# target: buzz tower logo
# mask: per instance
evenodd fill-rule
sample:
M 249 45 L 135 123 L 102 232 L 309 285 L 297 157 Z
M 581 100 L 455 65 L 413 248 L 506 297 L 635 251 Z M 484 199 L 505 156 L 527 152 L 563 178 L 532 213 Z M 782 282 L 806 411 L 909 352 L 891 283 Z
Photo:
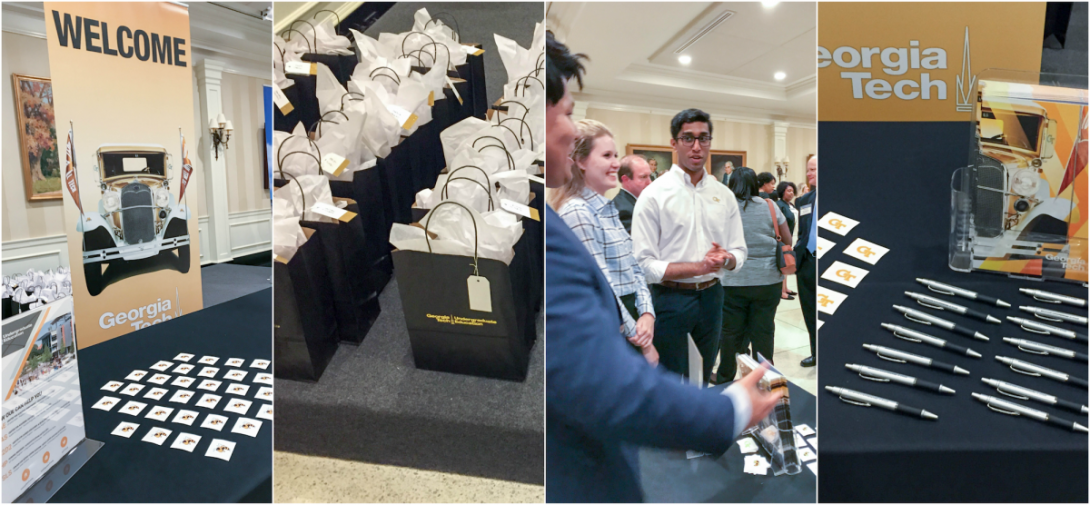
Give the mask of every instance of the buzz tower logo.
M 949 69 L 947 51 L 940 47 L 923 47 L 920 40 L 910 40 L 907 47 L 858 47 L 846 46 L 838 47 L 831 51 L 824 47 L 818 46 L 818 68 L 825 68 L 834 64 L 845 71 L 840 72 L 840 77 L 851 82 L 852 98 L 859 100 L 867 99 L 882 100 L 893 98 L 906 101 L 923 100 L 948 100 L 948 83 L 943 79 L 933 77 L 931 70 L 941 71 Z M 976 76 L 972 73 L 970 50 L 969 27 L 965 26 L 961 71 L 955 78 L 955 109 L 959 112 L 972 112 L 976 83 Z M 894 79 L 907 73 L 911 70 L 920 70 L 918 78 Z

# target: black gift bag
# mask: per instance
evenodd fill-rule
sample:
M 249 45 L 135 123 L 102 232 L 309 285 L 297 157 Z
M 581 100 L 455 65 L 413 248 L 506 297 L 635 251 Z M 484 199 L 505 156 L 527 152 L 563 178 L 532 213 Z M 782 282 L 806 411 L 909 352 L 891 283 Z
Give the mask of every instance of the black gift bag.
M 309 240 L 301 246 L 289 262 L 274 261 L 274 374 L 276 378 L 310 381 L 317 381 L 334 355 L 338 346 L 334 293 L 327 267 L 327 260 L 322 242 L 322 233 L 314 229 L 302 228 Z
M 489 103 L 487 99 L 487 90 L 485 76 L 484 57 L 483 53 L 479 55 L 467 55 L 466 64 L 460 70 L 462 77 L 469 83 L 472 106 L 472 110 L 471 115 L 483 119 L 485 118 L 489 107 Z M 468 44 L 479 48 L 481 44 Z
M 331 192 L 334 197 L 354 200 L 359 210 L 358 215 L 363 232 L 365 254 L 369 263 L 362 272 L 368 279 L 369 284 L 380 294 L 392 276 L 393 264 L 390 255 L 389 235 L 390 229 L 385 216 L 384 192 L 380 172 L 374 168 L 356 171 L 352 181 L 330 181 Z
M 326 222 L 322 221 L 299 221 L 302 226 L 322 232 L 322 242 L 328 274 L 334 295 L 334 303 L 337 322 L 337 333 L 339 340 L 357 344 L 361 343 L 376 320 L 381 310 L 379 305 L 378 292 L 373 285 L 373 278 L 367 273 L 373 262 L 367 251 L 365 235 L 357 204 L 352 200 L 335 198 L 334 201 L 346 201 L 344 209 L 355 214 L 349 221 Z
M 500 261 L 473 257 L 394 250 L 393 257 L 398 277 L 398 284 L 415 364 L 417 368 L 524 382 L 529 362 L 530 346 L 525 338 L 526 324 L 520 317 L 518 306 L 525 305 L 524 293 L 517 289 L 517 277 L 513 280 L 512 268 Z M 489 280 L 492 312 L 470 310 L 468 283 L 473 274 Z M 445 201 L 436 206 L 435 210 L 448 205 L 466 208 L 457 202 Z

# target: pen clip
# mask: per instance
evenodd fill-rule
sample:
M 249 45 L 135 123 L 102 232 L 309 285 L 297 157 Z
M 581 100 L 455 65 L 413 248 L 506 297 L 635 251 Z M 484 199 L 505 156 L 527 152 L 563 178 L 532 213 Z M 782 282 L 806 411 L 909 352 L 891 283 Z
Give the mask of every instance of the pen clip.
M 1045 356 L 1046 356 L 1050 354 L 1046 351 L 1041 351 L 1028 349 L 1020 345 L 1016 347 L 1024 352 Z
M 1038 318 L 1043 320 L 1057 322 L 1063 322 L 1063 320 L 1058 318 L 1046 317 L 1040 314 L 1035 312 L 1033 315 Z
M 896 359 L 884 356 L 881 351 L 877 351 L 877 356 L 881 359 L 897 363 L 908 363 L 904 360 Z
M 938 310 L 947 310 L 943 307 L 938 305 L 930 304 L 926 301 L 918 298 L 917 302 L 921 305 Z
M 927 288 L 932 291 L 938 293 L 951 296 L 955 296 L 955 292 L 948 290 L 944 290 L 936 288 L 930 285 L 927 285 Z
M 1025 375 L 1039 377 L 1041 376 L 1041 374 L 1034 372 L 1028 372 L 1022 371 L 1017 368 L 1016 369 L 1014 364 L 1009 365 L 1009 367 L 1012 371 Z
M 1001 394 L 1017 399 L 1022 400 L 1029 400 L 1029 398 L 1024 396 L 1017 395 L 1010 393 L 1006 392 L 1002 389 L 997 387 L 997 391 Z
M 840 400 L 847 403 L 860 406 L 869 407 L 871 406 L 871 404 L 864 402 L 860 402 L 844 398 L 843 396 L 839 396 Z
M 923 341 L 922 340 L 912 337 L 907 336 L 900 334 L 896 329 L 893 333 L 895 337 L 900 338 L 904 340 L 916 343 L 920 343 Z
M 1028 327 L 1023 324 L 1024 325 L 1020 325 L 1021 328 L 1026 331 L 1043 335 L 1048 335 L 1052 334 L 1049 331 L 1045 330 L 1039 330 Z
M 920 324 L 928 325 L 932 325 L 933 324 L 929 321 L 913 318 L 909 313 L 905 312 L 907 313 L 903 313 L 904 317 L 914 322 L 916 322 Z
M 988 408 L 994 411 L 1008 415 L 1017 416 L 1021 415 L 1020 413 L 999 408 L 995 407 L 991 404 L 987 403 Z
M 1047 303 L 1058 304 L 1062 304 L 1062 302 L 1057 300 L 1048 299 L 1039 297 L 1038 295 L 1033 295 L 1032 297 L 1036 300 Z
M 890 382 L 890 379 L 880 378 L 864 374 L 861 372 L 857 374 L 862 378 L 866 380 L 869 380 L 877 382 Z

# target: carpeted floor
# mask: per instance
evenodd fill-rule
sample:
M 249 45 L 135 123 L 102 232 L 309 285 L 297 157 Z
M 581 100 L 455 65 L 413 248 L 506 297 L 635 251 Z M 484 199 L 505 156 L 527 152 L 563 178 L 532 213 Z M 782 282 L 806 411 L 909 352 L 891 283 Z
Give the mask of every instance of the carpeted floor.
M 270 266 L 256 266 L 222 263 L 202 267 L 201 272 L 202 291 L 205 308 L 213 306 L 258 291 L 271 288 L 272 276 L 272 270 Z
M 1086 76 L 1088 71 L 1088 7 L 1086 2 L 1074 2 L 1069 22 L 1066 41 L 1063 49 L 1057 49 L 1043 48 L 1042 53 L 1042 60 L 1041 71 L 1046 72 Z
M 414 366 L 396 281 L 392 280 L 380 297 L 382 313 L 361 346 L 342 344 L 318 383 L 276 380 L 276 415 L 275 450 L 539 485 L 544 483 L 544 423 L 543 318 L 538 317 L 538 340 L 533 350 L 527 380 L 521 383 L 421 370 Z
M 515 40 L 522 48 L 528 48 L 532 41 L 535 24 L 544 21 L 544 4 L 540 2 L 442 2 L 407 2 L 396 4 L 364 32 L 369 36 L 376 37 L 383 32 L 401 33 L 412 29 L 414 12 L 425 7 L 433 18 L 439 18 L 449 25 L 454 25 L 450 18 L 456 20 L 461 42 L 467 43 L 480 43 L 485 51 L 484 60 L 488 103 L 493 103 L 502 96 L 504 84 L 509 80 L 500 58 L 493 33 Z

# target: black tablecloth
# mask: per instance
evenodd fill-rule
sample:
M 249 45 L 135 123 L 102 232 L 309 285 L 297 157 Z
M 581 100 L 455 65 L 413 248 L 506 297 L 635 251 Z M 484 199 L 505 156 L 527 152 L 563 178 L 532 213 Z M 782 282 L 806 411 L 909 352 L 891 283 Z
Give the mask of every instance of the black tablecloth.
M 272 420 L 259 419 L 263 424 L 257 438 L 230 432 L 238 415 L 223 411 L 223 406 L 232 395 L 225 394 L 223 385 L 216 393 L 224 398 L 214 410 L 163 401 L 156 402 L 142 397 L 152 386 L 169 389 L 168 398 L 178 386 L 148 384 L 147 379 L 156 372 L 148 368 L 160 360 L 169 361 L 181 352 L 196 354 L 191 364 L 206 355 L 219 356 L 217 380 L 222 380 L 227 358 L 245 359 L 243 370 L 250 372 L 242 382 L 251 386 L 245 398 L 254 401 L 246 417 L 255 418 L 256 409 L 266 402 L 253 399 L 257 390 L 266 384 L 253 383 L 254 376 L 261 372 L 272 373 L 272 366 L 265 370 L 249 367 L 254 359 L 271 359 L 271 288 L 261 291 L 125 335 L 78 351 L 80 378 L 87 436 L 106 444 L 53 498 L 52 502 L 205 502 L 272 501 Z M 156 404 L 174 408 L 184 408 L 202 413 L 193 426 L 145 419 L 144 415 Z M 106 395 L 149 404 L 140 415 L 135 417 L 89 408 Z M 111 380 L 129 382 L 124 378 L 135 369 L 146 370 L 150 374 L 139 382 L 146 387 L 134 398 L 99 389 Z M 227 462 L 203 455 L 213 437 L 236 442 L 231 460 Z M 203 437 L 192 454 L 168 447 L 182 431 Z M 160 426 L 174 431 L 162 447 L 140 440 L 151 426 Z M 219 432 L 198 427 L 208 411 L 229 417 L 228 426 Z M 130 439 L 110 435 L 111 431 L 122 421 L 137 423 L 140 427 Z M 202 365 L 198 365 L 187 376 L 197 378 Z
M 815 503 L 816 476 L 804 464 L 801 472 L 795 475 L 773 476 L 771 468 L 766 477 L 744 473 L 744 456 L 735 443 L 728 451 L 718 458 L 707 456 L 689 460 L 684 452 L 645 448 L 641 449 L 640 456 L 641 475 L 646 501 L 653 502 L 689 503 L 702 502 L 725 503 Z M 796 425 L 807 424 L 816 429 L 814 396 L 789 382 L 792 421 Z M 726 388 L 722 384 L 717 389 Z
M 1037 421 L 995 413 L 971 396 L 972 391 L 1008 399 L 981 382 L 982 377 L 997 379 L 1086 404 L 1087 390 L 1046 379 L 1017 374 L 994 359 L 998 355 L 1026 361 L 1087 378 L 1087 363 L 1024 353 L 1002 341 L 1002 337 L 1022 338 L 1086 353 L 1087 344 L 1025 332 L 1007 321 L 1000 325 L 924 308 L 903 294 L 907 291 L 925 293 L 1002 318 L 1011 316 L 1035 319 L 1016 307 L 1023 304 L 1079 314 L 1075 307 L 1044 304 L 1018 292 L 1022 286 L 1087 298 L 1085 286 L 1012 279 L 1002 275 L 954 272 L 946 266 L 950 226 L 950 178 L 953 170 L 967 163 L 969 126 L 965 123 L 837 123 L 821 122 L 820 215 L 832 211 L 862 222 L 845 237 L 820 229 L 820 236 L 838 244 L 820 259 L 819 276 L 835 259 L 870 271 L 856 289 L 823 280 L 822 285 L 849 296 L 833 316 L 820 313 L 819 378 L 822 477 L 819 493 L 820 501 L 976 501 L 1087 502 L 1087 436 Z M 938 421 L 925 421 L 879 409 L 849 405 L 823 389 L 827 385 L 846 387 L 894 400 L 938 414 Z M 910 387 L 866 381 L 843 367 L 845 363 L 863 364 L 946 385 L 956 390 L 956 396 L 945 396 Z M 957 376 L 934 369 L 885 361 L 862 348 L 863 343 L 877 344 L 925 356 L 966 368 L 972 375 Z M 913 328 L 982 353 L 980 360 L 896 338 L 879 325 L 885 322 Z M 987 343 L 909 321 L 892 309 L 893 303 L 913 308 L 965 325 L 991 338 Z M 928 278 L 997 297 L 1015 306 L 1007 310 L 969 300 L 934 294 L 913 279 Z M 841 251 L 857 237 L 891 249 L 875 267 L 845 255 Z M 1087 417 L 1032 402 L 1018 403 L 1087 425 Z M 1065 323 L 1047 323 L 1070 329 L 1079 327 Z

